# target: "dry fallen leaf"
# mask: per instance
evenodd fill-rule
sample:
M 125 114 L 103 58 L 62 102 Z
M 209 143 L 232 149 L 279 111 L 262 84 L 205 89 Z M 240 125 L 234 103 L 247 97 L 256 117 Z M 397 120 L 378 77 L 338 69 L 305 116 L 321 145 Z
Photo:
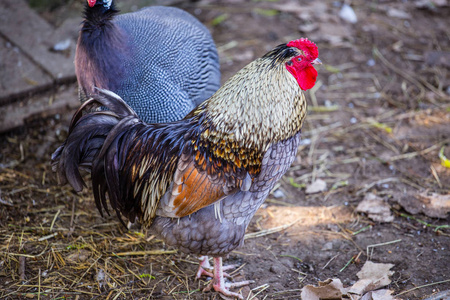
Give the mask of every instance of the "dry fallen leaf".
M 357 23 L 357 17 L 355 12 L 351 6 L 345 3 L 344 3 L 341 8 L 338 15 L 341 18 L 347 22 L 354 24 Z
M 429 217 L 442 218 L 446 218 L 450 212 L 450 194 L 443 195 L 435 193 L 429 193 L 425 192 L 420 194 L 401 194 L 394 197 L 394 200 L 398 202 L 405 210 L 411 214 L 423 213 Z
M 370 261 L 367 261 L 362 268 L 360 272 L 356 273 L 359 279 L 349 290 L 349 293 L 361 295 L 368 292 L 386 286 L 392 281 L 388 278 L 395 272 L 390 270 L 394 265 L 392 264 L 374 263 Z
M 306 194 L 310 194 L 317 193 L 321 192 L 326 191 L 327 185 L 328 184 L 324 181 L 325 180 L 317 179 L 306 188 Z
M 428 194 L 426 193 L 420 193 L 419 196 L 421 201 L 425 206 L 424 213 L 432 218 L 433 216 L 438 217 L 442 216 L 444 219 L 450 211 L 450 194 L 444 195 L 433 193 Z
M 318 287 L 312 285 L 308 285 L 302 288 L 301 296 L 302 300 L 309 300 L 332 299 L 341 299 L 343 295 L 347 293 L 345 288 L 344 288 L 342 283 L 339 279 L 333 278 L 335 279 L 328 279 L 324 282 L 318 281 Z
M 339 299 L 366 300 L 395 300 L 391 295 L 392 291 L 385 289 L 373 291 L 391 283 L 390 277 L 394 272 L 389 270 L 395 265 L 391 264 L 375 263 L 368 260 L 357 274 L 359 280 L 354 285 L 345 289 L 340 279 L 335 278 L 327 280 L 323 282 L 318 281 L 318 286 L 308 285 L 302 288 L 301 296 L 301 300 Z
M 391 212 L 388 204 L 384 200 L 372 193 L 367 193 L 362 201 L 358 205 L 356 209 L 357 212 L 362 212 L 367 214 L 369 218 L 375 221 L 382 222 L 391 222 L 395 219 Z

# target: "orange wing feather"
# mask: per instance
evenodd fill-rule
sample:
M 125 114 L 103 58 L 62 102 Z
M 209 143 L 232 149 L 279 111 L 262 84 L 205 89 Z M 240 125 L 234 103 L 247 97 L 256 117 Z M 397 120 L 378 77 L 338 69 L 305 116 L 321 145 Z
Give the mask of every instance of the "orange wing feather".
M 261 161 L 261 153 L 255 149 L 249 148 L 243 149 L 235 142 L 226 142 L 229 138 L 219 138 L 220 135 L 209 130 L 206 130 L 199 140 L 193 140 L 191 151 L 184 151 L 178 161 L 172 184 L 168 191 L 162 198 L 164 208 L 162 213 L 168 217 L 183 217 L 191 214 L 203 208 L 219 201 L 228 195 L 232 194 L 241 189 L 248 189 L 254 176 L 259 173 Z
M 175 186 L 174 185 L 172 195 L 177 195 L 173 200 L 174 209 L 176 210 L 176 217 L 182 217 L 188 215 L 219 200 L 226 195 L 221 184 L 213 184 L 205 172 L 199 172 L 192 162 L 185 170 L 181 178 L 181 184 Z

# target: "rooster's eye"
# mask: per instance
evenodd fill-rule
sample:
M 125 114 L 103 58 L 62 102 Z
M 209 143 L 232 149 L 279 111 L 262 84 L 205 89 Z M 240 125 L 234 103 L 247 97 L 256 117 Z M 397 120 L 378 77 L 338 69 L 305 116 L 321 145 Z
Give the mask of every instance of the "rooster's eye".
M 299 62 L 303 61 L 302 60 L 302 58 L 298 57 L 297 60 Z

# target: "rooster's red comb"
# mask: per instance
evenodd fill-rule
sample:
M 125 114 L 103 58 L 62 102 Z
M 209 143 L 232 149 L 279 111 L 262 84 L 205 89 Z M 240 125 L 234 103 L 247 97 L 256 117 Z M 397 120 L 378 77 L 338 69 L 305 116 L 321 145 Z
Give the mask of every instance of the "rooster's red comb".
M 317 58 L 319 54 L 318 48 L 315 43 L 314 43 L 306 38 L 302 38 L 295 40 L 291 41 L 286 45 L 289 47 L 295 47 L 301 50 L 305 53 L 305 56 L 309 56 L 310 59 L 313 60 Z

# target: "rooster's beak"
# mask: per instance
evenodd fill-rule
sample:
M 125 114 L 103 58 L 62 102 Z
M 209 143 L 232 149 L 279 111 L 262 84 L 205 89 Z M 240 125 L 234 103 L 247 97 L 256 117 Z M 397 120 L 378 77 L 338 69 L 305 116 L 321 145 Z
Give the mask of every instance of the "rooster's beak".
M 318 58 L 317 58 L 310 63 L 313 64 L 314 66 L 314 64 L 318 65 L 322 64 L 321 60 Z

